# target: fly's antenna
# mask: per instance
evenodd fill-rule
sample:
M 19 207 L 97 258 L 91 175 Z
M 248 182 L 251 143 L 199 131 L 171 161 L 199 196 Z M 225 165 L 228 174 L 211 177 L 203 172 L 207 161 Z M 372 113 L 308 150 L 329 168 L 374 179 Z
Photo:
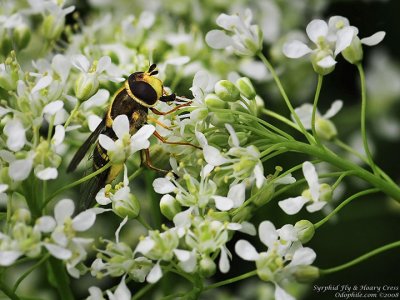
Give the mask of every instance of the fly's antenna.
M 158 70 L 156 70 L 157 66 L 156 64 L 153 64 L 149 67 L 148 72 L 150 75 L 154 75 L 158 74 Z

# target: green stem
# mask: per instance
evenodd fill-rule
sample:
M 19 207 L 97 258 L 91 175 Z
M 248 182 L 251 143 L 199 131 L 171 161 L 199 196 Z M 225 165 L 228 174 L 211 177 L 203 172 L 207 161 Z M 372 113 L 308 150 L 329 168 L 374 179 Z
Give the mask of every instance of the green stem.
M 365 152 L 370 166 L 375 174 L 379 173 L 377 170 L 370 151 L 367 139 L 366 130 L 366 111 L 367 105 L 366 92 L 366 88 L 365 77 L 362 65 L 361 63 L 358 63 L 357 66 L 359 72 L 361 85 L 361 133 Z
M 345 206 L 353 200 L 359 197 L 369 194 L 376 193 L 380 191 L 378 188 L 373 188 L 371 189 L 365 190 L 352 195 L 352 196 L 349 197 L 341 203 L 329 214 L 323 219 L 315 224 L 314 225 L 315 229 L 319 228 L 321 226 L 329 220 L 332 216 L 336 214 Z
M 71 112 L 70 116 L 69 116 L 64 125 L 64 128 L 68 128 L 67 127 L 70 123 L 75 115 L 80 106 L 81 103 L 78 100 L 75 106 Z
M 140 215 L 136 218 L 138 222 L 148 230 L 152 230 L 151 226 L 140 216 Z
M 136 300 L 141 299 L 142 296 L 148 292 L 151 288 L 155 286 L 154 284 L 147 284 L 146 286 L 141 289 L 136 293 L 135 294 L 131 299 L 132 300 Z
M 73 300 L 74 298 L 71 288 L 69 278 L 66 272 L 65 267 L 62 261 L 60 261 L 53 257 L 51 257 L 47 260 L 49 268 L 48 276 L 51 284 L 57 289 L 59 296 L 61 300 Z
M 129 182 L 136 178 L 137 176 L 141 175 L 144 169 L 145 168 L 141 167 L 140 168 L 136 170 L 133 174 L 128 177 L 128 180 Z
M 36 269 L 46 261 L 50 256 L 50 254 L 46 254 L 46 255 L 42 257 L 39 261 L 26 271 L 16 282 L 13 287 L 13 292 L 15 293 L 19 285 L 30 273 Z
M 313 104 L 312 117 L 311 126 L 312 124 L 312 131 L 313 135 L 315 138 L 317 145 L 321 147 L 321 148 L 325 147 L 323 146 L 320 139 L 316 131 L 316 118 L 318 102 L 320 94 L 321 89 L 322 87 L 323 77 L 324 76 L 319 74 L 318 77 L 318 81 L 316 90 Z
M 14 300 L 20 300 L 20 298 L 13 292 L 9 286 L 2 281 L 0 281 L 0 289 L 5 295 L 9 297 L 9 299 Z
M 398 247 L 400 247 L 400 241 L 396 241 L 396 242 L 391 243 L 371 251 L 349 262 L 336 267 L 331 268 L 327 269 L 320 269 L 320 273 L 324 275 L 330 274 L 335 272 L 340 271 L 355 265 L 371 257 L 379 254 L 385 251 Z
M 104 171 L 109 168 L 112 164 L 111 160 L 110 162 L 109 162 L 101 168 L 90 174 L 72 183 L 61 188 L 56 191 L 50 196 L 49 196 L 43 204 L 42 209 L 43 210 L 52 199 L 57 195 L 63 191 L 64 191 L 80 184 L 96 176 Z
M 332 186 L 332 187 L 333 192 L 342 181 L 345 177 L 350 175 L 353 173 L 350 171 L 346 172 L 343 172 Z
M 257 270 L 254 270 L 249 272 L 232 278 L 209 285 L 204 287 L 204 290 L 208 290 L 216 288 L 239 281 L 243 280 L 250 277 L 257 275 Z
M 262 61 L 270 72 L 273 77 L 276 84 L 289 110 L 299 127 L 304 136 L 306 137 L 310 144 L 313 144 L 314 142 L 309 136 L 306 130 L 301 122 L 290 101 L 280 81 L 280 80 L 273 67 L 267 59 L 262 53 L 263 52 L 258 52 L 258 56 Z

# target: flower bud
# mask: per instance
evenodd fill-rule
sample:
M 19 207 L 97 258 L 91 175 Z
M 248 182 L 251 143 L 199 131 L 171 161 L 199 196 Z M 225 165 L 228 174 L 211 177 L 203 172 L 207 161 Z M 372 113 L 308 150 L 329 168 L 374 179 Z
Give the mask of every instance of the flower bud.
M 0 49 L 0 51 L 3 56 L 7 56 L 12 50 L 13 49 L 12 40 L 6 35 L 1 38 Z
M 200 274 L 204 277 L 209 277 L 215 274 L 216 270 L 216 265 L 215 263 L 210 257 L 206 256 L 201 259 L 199 263 L 200 269 Z
M 97 78 L 94 73 L 81 73 L 77 79 L 75 83 L 75 89 L 74 89 L 77 99 L 81 102 L 85 101 L 95 94 L 98 90 L 99 86 L 99 82 Z
M 235 116 L 231 113 L 225 113 L 217 112 L 219 113 L 214 112 L 211 116 L 211 118 L 210 123 L 215 126 L 217 127 L 221 127 L 228 123 L 230 124 L 235 123 Z
M 43 36 L 49 40 L 57 40 L 60 36 L 63 30 L 65 23 L 65 17 L 62 17 L 56 18 L 56 16 L 50 14 L 44 17 L 42 25 L 42 30 Z
M 321 118 L 317 118 L 316 123 L 316 131 L 319 137 L 326 140 L 331 140 L 337 136 L 337 130 L 334 124 L 334 123 L 327 119 Z
M 210 219 L 216 220 L 222 222 L 228 222 L 230 221 L 230 217 L 228 212 L 224 211 L 217 211 L 211 210 L 206 214 L 212 218 Z
M 301 220 L 297 222 L 296 222 L 295 226 L 294 226 L 297 232 L 298 237 L 301 243 L 304 244 L 310 241 L 312 238 L 315 232 L 315 228 L 313 224 L 310 221 L 306 220 Z
M 330 53 L 326 51 L 317 51 L 311 55 L 311 61 L 315 72 L 321 75 L 326 75 L 330 73 L 334 70 L 335 66 L 334 65 L 330 67 L 323 67 L 317 64 L 320 61 L 331 54 Z
M 256 95 L 256 93 L 254 87 L 248 77 L 241 77 L 236 81 L 236 85 L 242 95 L 248 99 L 254 99 Z
M 252 215 L 252 210 L 251 206 L 246 206 L 241 208 L 240 208 L 237 213 L 232 216 L 232 222 L 236 223 L 240 223 L 249 219 Z
M 116 200 L 112 202 L 112 207 L 115 213 L 122 218 L 129 217 L 127 218 L 133 219 L 137 217 L 139 215 L 140 211 L 140 204 L 138 200 L 135 195 L 129 193 L 127 198 L 119 200 L 120 199 L 114 199 Z
M 226 133 L 222 132 L 215 132 L 209 137 L 207 137 L 209 143 L 212 144 L 218 145 L 222 148 L 224 148 L 228 146 L 228 137 L 229 137 Z
M 320 275 L 319 270 L 317 267 L 308 265 L 299 265 L 301 266 L 297 266 L 295 271 L 293 274 L 298 283 L 309 283 L 319 278 Z
M 213 94 L 211 93 L 206 96 L 204 101 L 207 106 L 207 107 L 212 108 L 222 109 L 227 108 L 227 103 L 217 96 L 219 95 Z
M 343 56 L 346 60 L 352 64 L 356 64 L 362 60 L 363 58 L 363 52 L 362 45 L 360 40 L 356 35 L 349 46 L 341 52 Z
M 168 194 L 166 194 L 161 198 L 160 203 L 160 208 L 161 212 L 167 219 L 172 220 L 175 215 L 181 211 L 181 207 L 179 203 L 175 198 Z
M 28 25 L 22 24 L 14 28 L 13 35 L 13 39 L 17 47 L 21 50 L 25 48 L 28 44 L 30 40 L 31 36 L 29 27 L 27 26 Z
M 240 93 L 236 86 L 231 82 L 227 80 L 221 80 L 216 83 L 214 88 L 216 93 L 223 101 L 232 102 L 239 100 L 240 94 Z
M 252 204 L 253 202 L 255 206 L 260 207 L 264 205 L 270 201 L 274 195 L 275 189 L 274 185 L 272 184 L 266 183 L 268 184 L 264 184 L 261 188 L 261 191 L 258 195 L 258 196 L 254 198 Z M 251 196 L 255 195 L 260 189 L 259 189 L 254 185 L 251 192 Z
M 323 184 L 320 184 L 319 189 L 320 194 L 319 199 L 321 201 L 329 202 L 332 200 L 333 192 L 332 188 L 329 184 L 325 183 L 321 183 Z

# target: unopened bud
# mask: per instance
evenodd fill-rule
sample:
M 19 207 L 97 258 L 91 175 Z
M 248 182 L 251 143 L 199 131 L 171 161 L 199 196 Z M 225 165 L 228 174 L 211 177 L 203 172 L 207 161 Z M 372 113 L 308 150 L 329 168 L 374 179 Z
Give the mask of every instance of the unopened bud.
M 275 190 L 275 188 L 273 184 L 265 183 L 261 188 L 261 192 L 259 192 L 260 190 L 254 185 L 251 192 L 251 196 L 252 196 L 258 193 L 258 194 L 253 200 L 254 205 L 258 207 L 260 207 L 264 205 L 269 202 L 272 198 L 274 194 Z
M 309 283 L 314 281 L 319 278 L 320 274 L 319 270 L 317 267 L 308 265 L 299 265 L 301 266 L 297 266 L 295 271 L 293 274 L 297 282 L 302 283 Z
M 332 188 L 329 184 L 325 183 L 321 183 L 319 187 L 319 193 L 320 191 L 319 200 L 322 201 L 329 202 L 332 200 L 333 192 Z
M 254 99 L 256 95 L 256 93 L 254 87 L 248 77 L 243 77 L 241 78 L 240 78 L 236 81 L 236 85 L 242 95 L 248 99 Z
M 226 102 L 219 97 L 218 96 L 218 95 L 211 93 L 206 96 L 204 101 L 207 106 L 207 107 L 212 108 L 222 109 L 227 108 L 227 102 Z
M 42 25 L 42 30 L 43 36 L 49 40 L 57 40 L 60 36 L 63 30 L 65 23 L 65 17 L 61 17 L 57 18 L 53 15 L 52 16 L 51 14 L 44 17 Z
M 99 86 L 99 82 L 96 75 L 91 73 L 81 73 L 77 79 L 75 83 L 75 89 L 74 89 L 77 99 L 81 102 L 85 101 L 95 94 L 98 90 Z
M 317 118 L 316 123 L 316 131 L 319 137 L 326 140 L 331 140 L 337 136 L 337 130 L 334 124 L 334 123 L 327 119 L 321 118 Z
M 252 209 L 250 206 L 246 206 L 239 209 L 239 210 L 236 214 L 232 216 L 232 222 L 236 223 L 240 223 L 249 219 L 252 215 Z
M 202 276 L 207 278 L 215 274 L 216 270 L 216 265 L 215 263 L 210 257 L 206 256 L 201 259 L 199 264 L 200 268 L 200 272 Z
M 228 113 L 222 112 L 224 113 L 218 112 L 214 112 L 211 117 L 210 123 L 215 126 L 217 127 L 221 127 L 225 125 L 226 123 L 230 124 L 235 123 L 235 118 L 234 114 L 230 113 Z
M 302 244 L 304 244 L 310 241 L 314 235 L 315 231 L 315 227 L 314 226 L 310 221 L 306 220 L 301 220 L 297 222 L 296 222 L 295 226 L 294 226 L 297 233 L 299 239 Z
M 232 102 L 239 100 L 240 94 L 240 93 L 237 87 L 231 82 L 227 80 L 219 80 L 215 85 L 215 92 L 223 101 Z
M 181 211 L 181 207 L 179 203 L 175 198 L 168 194 L 166 194 L 161 198 L 160 203 L 160 208 L 161 212 L 167 219 L 172 220 L 176 214 L 177 214 Z
M 344 58 L 349 62 L 353 64 L 356 64 L 360 62 L 363 58 L 363 52 L 362 45 L 360 40 L 356 35 L 349 46 L 341 52 Z
M 230 221 L 230 217 L 228 212 L 222 211 L 217 211 L 211 210 L 206 214 L 212 218 L 210 219 L 216 220 L 222 222 L 228 222 Z
M 14 28 L 13 35 L 13 39 L 19 50 L 25 49 L 28 44 L 30 40 L 31 36 L 30 30 L 28 26 L 24 24 L 22 24 Z
M 138 200 L 135 195 L 129 193 L 127 197 L 124 199 L 118 200 L 117 198 L 116 200 L 112 202 L 112 206 L 115 213 L 122 218 L 129 217 L 127 218 L 133 219 L 137 217 L 139 215 L 140 211 L 140 204 Z

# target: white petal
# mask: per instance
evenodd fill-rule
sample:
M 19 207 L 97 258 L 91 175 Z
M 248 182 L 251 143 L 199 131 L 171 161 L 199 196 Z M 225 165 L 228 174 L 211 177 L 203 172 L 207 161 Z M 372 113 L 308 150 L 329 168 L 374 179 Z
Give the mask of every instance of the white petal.
M 319 190 L 318 175 L 313 164 L 307 161 L 303 163 L 302 170 L 305 178 L 309 186 L 311 195 L 313 200 L 316 201 L 319 199 Z
M 58 173 L 57 169 L 52 167 L 48 167 L 38 171 L 34 170 L 36 171 L 35 174 L 39 179 L 44 180 L 48 180 L 55 179 L 58 177 Z
M 259 228 L 259 237 L 262 243 L 268 247 L 270 248 L 273 247 L 278 238 L 278 233 L 273 223 L 269 221 L 264 221 L 260 223 Z
M 209 164 L 206 164 L 202 169 L 200 175 L 203 178 L 207 177 L 212 171 L 214 168 L 215 167 Z
M 8 121 L 4 127 L 4 132 L 7 136 L 7 146 L 10 150 L 15 152 L 21 150 L 25 144 L 26 141 L 25 130 L 22 123 L 19 119 L 13 119 Z
M 56 225 L 56 222 L 54 218 L 49 216 L 43 216 L 36 220 L 36 222 L 35 226 L 42 232 L 47 232 L 45 233 L 51 232 L 53 231 Z
M 318 202 L 314 202 L 309 205 L 306 206 L 307 211 L 311 213 L 321 210 L 327 203 L 328 202 L 320 201 L 316 201 Z
M 118 115 L 113 121 L 112 127 L 116 135 L 119 139 L 122 139 L 125 134 L 129 134 L 129 121 L 127 116 L 125 115 Z
M 307 103 L 306 103 L 295 109 L 295 111 L 299 118 L 301 123 L 302 123 L 306 130 L 307 129 L 311 129 L 312 117 L 312 113 L 313 107 L 311 104 Z M 292 119 L 294 119 L 293 117 L 292 115 Z
M 44 243 L 44 245 L 46 248 L 50 253 L 52 255 L 57 258 L 61 260 L 66 260 L 72 257 L 72 252 L 68 249 L 61 247 L 57 245 L 48 243 Z
M 353 39 L 355 33 L 355 29 L 352 27 L 345 27 L 337 32 L 337 39 L 336 44 L 335 51 L 334 55 L 336 56 L 337 55 L 345 49 L 350 46 L 351 43 Z
M 275 300 L 297 300 L 294 297 L 289 294 L 277 284 L 275 282 L 275 291 L 274 296 L 275 294 Z
M 324 119 L 329 119 L 336 115 L 341 109 L 343 106 L 343 101 L 339 100 L 335 100 L 332 104 L 330 108 L 323 116 Z
M 297 232 L 293 225 L 289 224 L 286 224 L 276 231 L 278 232 L 281 239 L 285 241 L 298 241 Z
M 95 94 L 83 103 L 83 108 L 84 110 L 88 110 L 93 107 L 96 107 L 101 106 L 107 102 L 107 101 L 110 97 L 110 93 L 108 90 L 104 89 L 99 89 Z
M 55 205 L 54 212 L 55 219 L 58 225 L 63 224 L 66 218 L 70 218 L 72 215 L 74 211 L 75 207 L 74 202 L 70 199 L 62 199 Z
M 90 295 L 87 299 L 88 300 L 104 300 L 104 298 L 102 294 L 102 290 L 99 288 L 94 286 L 90 286 L 88 290 Z
M 176 227 L 184 226 L 188 224 L 190 224 L 191 216 L 193 208 L 188 208 L 187 210 L 180 212 L 174 216 L 173 221 Z
M 119 238 L 120 232 L 125 224 L 126 224 L 128 220 L 128 216 L 126 216 L 119 225 L 115 233 L 116 243 L 119 243 Z
M 228 31 L 233 30 L 233 29 L 242 25 L 242 21 L 238 15 L 228 15 L 224 13 L 223 13 L 219 15 L 216 20 L 216 24 L 221 27 Z M 250 13 L 251 15 L 251 10 Z
M 138 150 L 142 150 L 143 149 L 148 148 L 149 143 L 148 140 L 154 132 L 156 128 L 152 125 L 148 124 L 140 128 L 131 138 L 131 145 L 134 149 Z
M 172 192 L 176 190 L 176 186 L 169 180 L 166 178 L 158 178 L 153 181 L 153 187 L 155 192 L 161 194 L 167 194 Z
M 84 56 L 84 55 L 80 54 L 75 56 L 72 58 L 72 64 L 81 71 L 85 73 L 89 70 L 90 64 L 89 60 Z
M 190 259 L 191 253 L 190 251 L 178 249 L 174 249 L 173 251 L 178 260 L 184 262 L 189 260 Z
M 212 30 L 207 33 L 205 38 L 206 42 L 211 48 L 216 49 L 223 49 L 233 44 L 232 38 L 225 33 L 224 31 L 220 30 Z
M 97 200 L 95 201 L 101 205 L 106 205 L 110 203 L 111 203 L 111 199 L 105 195 L 105 188 L 102 188 L 97 194 L 95 199 Z
M 227 225 L 227 229 L 229 230 L 233 230 L 237 231 L 238 230 L 240 231 L 242 229 L 242 225 L 239 223 L 228 223 Z
M 121 281 L 116 290 L 115 291 L 114 296 L 116 300 L 130 300 L 131 298 L 131 293 L 127 287 L 125 281 L 125 276 L 124 276 Z
M 233 208 L 234 204 L 232 200 L 226 197 L 218 196 L 212 196 L 212 197 L 215 201 L 215 205 L 218 210 L 225 211 L 229 210 Z
M 349 22 L 347 18 L 340 16 L 333 16 L 329 18 L 328 25 L 330 29 L 335 30 L 339 29 L 340 28 L 349 26 Z
M 328 31 L 328 26 L 326 22 L 322 20 L 318 20 L 318 19 L 310 22 L 307 26 L 306 30 L 307 34 L 311 41 L 314 41 L 312 42 L 317 43 L 319 37 L 324 37 L 327 35 Z
M 234 129 L 231 125 L 226 123 L 225 126 L 229 133 L 232 140 L 232 142 L 233 146 L 238 147 L 240 146 L 239 141 L 239 140 Z
M 307 54 L 312 52 L 312 51 L 307 45 L 302 42 L 297 40 L 293 40 L 284 44 L 283 49 L 283 54 L 288 57 L 291 58 L 299 58 Z
M 96 72 L 97 73 L 99 74 L 108 68 L 111 64 L 111 58 L 108 56 L 104 56 L 100 58 L 97 65 Z
M 64 126 L 60 125 L 57 125 L 55 128 L 55 132 L 53 137 L 52 140 L 53 144 L 56 146 L 60 145 L 63 141 L 65 137 L 65 131 Z
M 59 100 L 58 100 L 51 102 L 46 105 L 43 109 L 43 113 L 46 114 L 53 115 L 60 111 L 63 107 L 64 105 L 63 101 Z
M 245 199 L 245 183 L 243 182 L 238 184 L 237 184 L 230 187 L 227 197 L 233 201 L 235 209 L 237 207 L 239 207 L 244 203 Z
M 6 184 L 1 184 L 0 182 L 0 193 L 1 193 L 5 192 L 8 188 L 8 185 Z
M 329 55 L 325 57 L 317 62 L 317 65 L 323 68 L 329 68 L 333 66 L 337 63 L 333 58 L 333 57 Z
M 16 160 L 10 163 L 9 170 L 9 175 L 12 179 L 16 181 L 20 181 L 24 180 L 29 176 L 32 166 L 33 162 L 32 160 L 28 158 L 29 159 Z
M 254 167 L 254 173 L 256 181 L 256 187 L 260 189 L 264 183 L 265 181 L 264 173 L 262 164 L 260 163 Z
M 102 147 L 107 150 L 114 150 L 116 146 L 115 147 L 115 142 L 109 137 L 103 134 L 100 134 L 99 137 L 99 142 Z
M 45 88 L 51 84 L 52 80 L 53 80 L 51 76 L 48 75 L 41 78 L 32 89 L 31 92 L 32 94 Z
M 95 115 L 89 115 L 88 120 L 89 131 L 90 130 L 92 132 L 96 129 L 101 122 L 102 120 L 99 116 Z
M 255 236 L 257 233 L 255 226 L 251 223 L 246 221 L 241 223 L 242 227 L 239 231 L 245 233 L 249 235 Z
M 73 218 L 72 225 L 73 228 L 77 231 L 85 231 L 91 227 L 94 223 L 96 218 L 96 216 L 95 212 L 90 209 L 85 211 L 84 211 L 79 214 Z
M 230 265 L 227 253 L 224 247 L 221 247 L 219 263 L 219 268 L 222 273 L 226 273 L 229 271 L 230 267 Z
M 245 240 L 239 240 L 235 245 L 235 251 L 239 257 L 240 257 L 245 260 L 252 261 L 254 261 L 258 259 L 259 257 L 259 255 L 255 248 L 247 241 Z
M 182 261 L 179 263 L 179 267 L 187 273 L 191 273 L 195 271 L 197 262 L 195 249 L 191 253 L 190 251 L 190 255 L 189 259 L 183 262 Z
M 183 65 L 189 62 L 190 61 L 190 57 L 188 56 L 178 56 L 180 57 L 175 57 L 167 60 L 163 63 L 171 65 L 179 66 Z
M 206 90 L 207 86 L 208 87 L 210 79 L 210 76 L 208 72 L 204 70 L 201 70 L 195 73 L 193 81 L 192 85 L 193 87 L 197 87 L 203 90 Z
M 216 148 L 212 146 L 206 145 L 203 148 L 204 158 L 208 164 L 215 166 L 218 166 L 228 162 L 229 160 L 222 156 L 221 152 Z
M 133 252 L 139 252 L 145 255 L 147 253 L 155 246 L 155 242 L 149 238 L 144 238 L 146 239 L 141 240 L 136 247 L 135 251 Z
M 291 172 L 283 177 L 276 180 L 274 182 L 275 185 L 285 185 L 292 184 L 296 182 L 296 179 L 292 176 Z
M 60 54 L 57 54 L 53 57 L 52 62 L 52 67 L 57 74 L 61 77 L 61 81 L 64 82 L 65 82 L 67 78 L 71 67 L 70 60 L 69 58 L 65 56 Z
M 158 261 L 150 271 L 146 278 L 147 282 L 150 283 L 154 283 L 158 281 L 162 276 L 162 272 L 161 268 L 159 264 L 159 262 Z
M 362 43 L 368 46 L 373 46 L 379 44 L 384 38 L 386 34 L 384 31 L 379 31 L 372 35 L 372 36 L 361 39 L 361 43 Z
M 20 251 L 15 251 L 11 250 L 7 251 L 0 250 L 0 265 L 3 266 L 9 266 L 15 262 L 22 254 Z
M 301 196 L 299 196 L 297 197 L 289 198 L 278 202 L 278 204 L 283 211 L 287 214 L 289 215 L 293 215 L 299 212 L 306 202 L 308 202 L 308 200 Z
M 316 257 L 316 253 L 311 248 L 305 247 L 306 248 L 301 248 L 297 250 L 296 250 L 290 263 L 289 262 L 289 266 L 312 265 L 311 264 L 315 261 Z

